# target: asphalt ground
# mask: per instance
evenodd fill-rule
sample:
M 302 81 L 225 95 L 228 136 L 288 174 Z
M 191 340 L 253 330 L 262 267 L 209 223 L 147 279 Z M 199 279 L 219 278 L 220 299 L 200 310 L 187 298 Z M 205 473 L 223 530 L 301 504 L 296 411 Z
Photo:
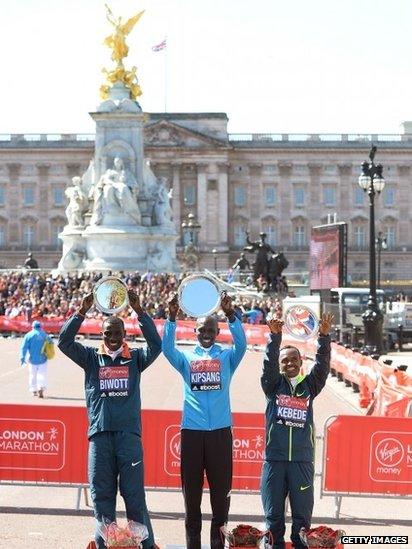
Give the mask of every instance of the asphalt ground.
M 0 485 L 0 549 L 46 548 L 73 549 L 84 549 L 93 536 L 94 522 L 91 509 L 82 494 L 80 509 L 76 511 L 77 489 L 12 485 Z M 340 519 L 335 519 L 334 497 L 320 497 L 320 480 L 317 476 L 315 484 L 315 503 L 312 525 L 326 524 L 331 527 L 344 529 L 348 535 L 409 535 L 409 545 L 394 545 L 394 547 L 412 547 L 412 501 L 407 499 L 344 497 L 342 503 Z M 49 387 L 44 400 L 33 398 L 28 391 L 28 370 L 19 366 L 18 351 L 21 339 L 0 339 L 0 377 L 1 389 L 0 406 L 9 403 L 27 403 L 43 406 L 55 405 L 84 406 L 82 370 L 59 352 L 49 364 Z M 184 507 L 180 491 L 147 491 L 147 499 L 157 542 L 161 548 L 184 547 Z M 182 387 L 179 376 L 161 355 L 142 376 L 142 408 L 181 410 Z M 263 412 L 266 404 L 259 384 L 262 356 L 261 351 L 248 351 L 232 382 L 232 410 L 236 412 Z M 328 417 L 338 414 L 363 414 L 357 405 L 358 396 L 334 378 L 330 378 L 325 388 L 315 401 L 315 421 L 318 433 L 322 433 L 324 423 Z M 263 528 L 262 508 L 259 494 L 245 493 L 233 493 L 231 505 L 230 526 L 240 522 Z M 202 543 L 208 544 L 210 512 L 208 493 L 204 493 Z M 412 356 L 401 353 L 398 363 L 412 363 Z M 120 523 L 126 518 L 120 496 L 118 503 Z M 321 444 L 317 449 L 316 470 L 321 470 Z M 287 538 L 290 532 L 290 517 L 287 521 Z

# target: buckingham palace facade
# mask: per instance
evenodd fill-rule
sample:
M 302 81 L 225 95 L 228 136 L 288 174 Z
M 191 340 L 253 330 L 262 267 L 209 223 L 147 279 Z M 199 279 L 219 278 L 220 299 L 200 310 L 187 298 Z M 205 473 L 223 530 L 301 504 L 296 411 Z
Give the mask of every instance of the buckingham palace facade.
M 376 162 L 383 164 L 386 185 L 381 196 L 375 199 L 376 233 L 382 232 L 387 244 L 381 259 L 381 281 L 412 280 L 412 123 L 405 122 L 400 135 L 300 134 L 231 134 L 227 132 L 228 115 L 221 113 L 163 113 L 147 115 L 144 134 L 145 156 L 156 176 L 166 178 L 173 191 L 172 205 L 175 224 L 180 237 L 177 242 L 179 254 L 184 243 L 180 225 L 189 213 L 194 213 L 201 227 L 198 240 L 202 267 L 224 269 L 233 264 L 245 242 L 245 230 L 255 241 L 262 230 L 272 247 L 285 253 L 290 263 L 288 271 L 297 273 L 308 271 L 310 230 L 312 226 L 325 223 L 329 215 L 336 212 L 338 220 L 348 223 L 348 273 L 354 282 L 368 278 L 369 222 L 368 199 L 358 184 L 361 164 L 367 159 L 372 142 L 378 147 Z M 84 173 L 94 153 L 94 136 L 83 134 L 2 134 L 0 138 L 0 268 L 12 268 L 21 265 L 28 251 L 33 252 L 41 267 L 54 268 L 61 257 L 61 244 L 58 235 L 66 224 L 65 210 L 67 203 L 65 192 L 73 177 Z

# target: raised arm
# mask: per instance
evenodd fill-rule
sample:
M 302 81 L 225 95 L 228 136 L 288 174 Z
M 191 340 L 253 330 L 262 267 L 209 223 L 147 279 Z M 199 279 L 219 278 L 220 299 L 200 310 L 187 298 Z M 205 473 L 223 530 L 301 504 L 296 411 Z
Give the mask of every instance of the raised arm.
M 276 387 L 281 377 L 279 363 L 279 356 L 282 333 L 283 321 L 277 318 L 274 318 L 268 321 L 268 325 L 270 330 L 270 338 L 266 348 L 265 355 L 263 361 L 263 369 L 261 379 L 261 386 L 267 398 L 273 397 Z
M 314 366 L 307 377 L 307 380 L 310 385 L 313 397 L 317 396 L 323 388 L 325 384 L 330 371 L 330 356 L 331 350 L 329 333 L 333 319 L 333 315 L 330 313 L 324 313 L 321 318 L 319 324 L 318 340 Z
M 83 299 L 78 313 L 69 318 L 65 323 L 62 328 L 59 335 L 58 344 L 59 349 L 67 356 L 85 370 L 87 367 L 89 354 L 94 351 L 92 348 L 84 346 L 78 342 L 75 341 L 75 337 L 84 319 L 87 312 L 93 304 L 93 294 L 87 294 Z
M 140 303 L 140 300 L 138 296 L 132 289 L 128 291 L 129 302 L 131 307 L 137 314 L 142 333 L 147 343 L 146 347 L 142 349 L 139 349 L 139 359 L 141 371 L 145 370 L 159 355 L 161 351 L 161 339 L 158 333 L 155 325 L 151 317 L 145 312 Z
M 176 322 L 176 317 L 179 310 L 179 306 L 176 294 L 169 302 L 169 313 L 168 318 L 165 323 L 162 344 L 162 350 L 165 356 L 173 367 L 180 372 L 183 372 L 184 358 L 184 354 L 176 348 L 175 344 Z
M 230 364 L 232 372 L 234 372 L 240 363 L 247 349 L 247 343 L 245 334 L 240 320 L 236 317 L 232 299 L 224 291 L 221 298 L 221 307 L 227 318 L 229 327 L 233 340 L 233 345 L 230 351 Z

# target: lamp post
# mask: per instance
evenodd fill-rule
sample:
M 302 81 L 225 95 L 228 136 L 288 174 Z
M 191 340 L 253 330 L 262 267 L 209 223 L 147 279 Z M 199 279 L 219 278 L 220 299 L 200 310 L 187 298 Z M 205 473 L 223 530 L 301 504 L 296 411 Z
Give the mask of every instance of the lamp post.
M 385 237 L 384 237 L 382 232 L 378 232 L 378 235 L 376 239 L 377 253 L 377 259 L 378 263 L 377 270 L 377 289 L 381 288 L 380 287 L 381 269 L 381 254 L 382 250 L 386 250 L 387 248 L 387 242 Z
M 184 261 L 187 269 L 196 269 L 198 264 L 198 234 L 201 228 L 201 226 L 193 213 L 189 213 L 186 218 L 181 224 L 182 231 L 185 244 L 184 249 Z
M 214 271 L 217 272 L 217 258 L 218 250 L 215 248 L 213 248 L 212 251 L 214 262 Z
M 359 185 L 369 197 L 370 231 L 370 248 L 369 253 L 370 275 L 369 285 L 370 289 L 369 298 L 367 308 L 362 316 L 364 325 L 365 337 L 364 348 L 371 354 L 381 354 L 383 349 L 383 337 L 382 333 L 383 315 L 377 304 L 376 283 L 375 219 L 374 200 L 376 195 L 381 193 L 385 185 L 385 181 L 382 174 L 383 168 L 381 164 L 375 164 L 374 161 L 377 147 L 372 145 L 369 155 L 370 162 L 366 161 L 362 163 L 362 172 L 359 178 Z

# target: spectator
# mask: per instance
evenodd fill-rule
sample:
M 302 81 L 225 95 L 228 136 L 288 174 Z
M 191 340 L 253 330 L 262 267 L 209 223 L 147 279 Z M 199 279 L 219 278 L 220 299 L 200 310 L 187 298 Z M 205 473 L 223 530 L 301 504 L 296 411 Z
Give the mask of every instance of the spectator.
M 40 322 L 36 320 L 32 324 L 32 330 L 25 335 L 22 342 L 20 357 L 21 366 L 25 366 L 27 354 L 28 355 L 29 377 L 29 389 L 33 395 L 44 399 L 44 392 L 47 388 L 47 358 L 43 350 L 44 345 L 46 341 L 52 342 L 52 340 L 41 327 Z
M 34 269 L 38 269 L 38 263 L 36 259 L 34 258 L 32 253 L 30 251 L 24 263 L 24 266 L 27 268 Z

